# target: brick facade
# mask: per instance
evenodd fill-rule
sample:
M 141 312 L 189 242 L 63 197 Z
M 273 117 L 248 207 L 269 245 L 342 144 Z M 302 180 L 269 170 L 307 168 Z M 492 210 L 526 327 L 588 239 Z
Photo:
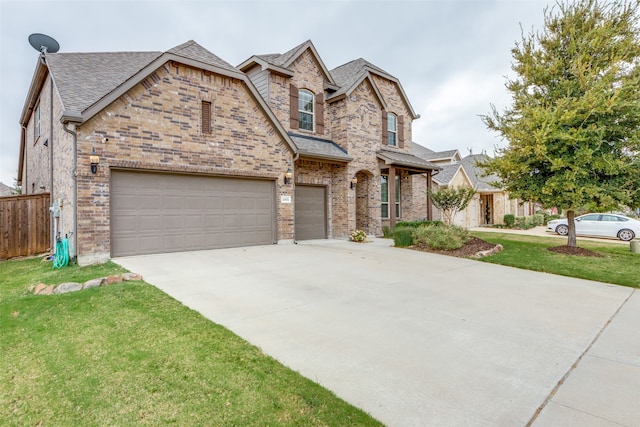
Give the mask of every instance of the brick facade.
M 110 190 L 111 175 L 114 170 L 132 170 L 265 179 L 275 182 L 277 241 L 293 241 L 295 237 L 295 184 L 320 185 L 326 187 L 327 238 L 345 238 L 356 228 L 380 236 L 385 219 L 381 218 L 381 175 L 393 167 L 401 183 L 401 220 L 420 219 L 426 216 L 426 199 L 416 202 L 415 194 L 425 192 L 418 180 L 404 168 L 386 165 L 377 154 L 381 148 L 411 155 L 411 125 L 414 115 L 397 81 L 383 73 L 371 72 L 343 96 L 330 99 L 337 86 L 309 41 L 311 47 L 297 52 L 286 65 L 286 71 L 270 72 L 257 65 L 246 68 L 246 75 L 256 80 L 255 86 L 238 71 L 216 72 L 219 62 L 213 59 L 213 68 L 193 66 L 193 61 L 168 60 L 145 72 L 136 83 L 112 98 L 89 116 L 76 120 L 75 115 L 83 112 L 66 111 L 55 87 L 53 109 L 49 104 L 49 79 L 44 77 L 37 103 L 41 109 L 40 138 L 34 135 L 34 114 L 29 115 L 25 128 L 22 182 L 26 192 L 51 191 L 52 199 L 61 202 L 61 215 L 56 224 L 60 236 L 70 236 L 80 264 L 104 261 L 111 255 Z M 315 124 L 312 132 L 292 125 L 292 88 L 307 90 L 315 95 Z M 287 133 L 304 137 L 319 138 L 345 152 L 344 159 L 315 157 L 308 154 L 300 156 Z M 390 148 L 383 139 L 383 110 L 398 116 L 405 144 Z M 49 166 L 49 152 L 43 143 L 52 121 L 54 138 L 53 173 Z M 210 104 L 211 114 L 210 130 L 202 127 L 202 102 Z M 89 158 L 95 152 L 100 158 L 97 174 L 91 172 Z M 293 183 L 284 185 L 284 173 L 293 170 Z M 293 203 L 280 203 L 282 196 L 293 199 Z M 179 47 L 193 48 L 193 41 Z M 200 49 L 194 57 L 208 54 Z

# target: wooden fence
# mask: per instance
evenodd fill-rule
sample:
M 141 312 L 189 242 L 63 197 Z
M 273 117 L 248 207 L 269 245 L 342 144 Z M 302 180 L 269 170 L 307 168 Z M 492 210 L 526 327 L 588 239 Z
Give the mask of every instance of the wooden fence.
M 26 256 L 38 254 L 45 252 L 50 248 L 50 218 L 49 205 L 50 197 L 48 193 L 33 195 L 23 195 L 4 197 L 0 197 L 0 259 L 6 259 L 21 256 Z

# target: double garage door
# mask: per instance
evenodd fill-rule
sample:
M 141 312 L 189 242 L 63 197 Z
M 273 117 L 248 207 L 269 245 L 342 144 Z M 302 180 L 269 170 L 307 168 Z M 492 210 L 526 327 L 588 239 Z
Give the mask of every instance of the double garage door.
M 234 178 L 228 178 L 122 171 L 113 171 L 111 181 L 111 239 L 112 257 L 169 252 L 224 248 L 276 243 L 275 190 L 275 181 Z

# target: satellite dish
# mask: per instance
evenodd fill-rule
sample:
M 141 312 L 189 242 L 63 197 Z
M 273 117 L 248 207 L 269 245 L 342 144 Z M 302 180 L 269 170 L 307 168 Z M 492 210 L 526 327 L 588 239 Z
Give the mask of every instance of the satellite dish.
M 51 37 L 44 34 L 34 33 L 29 36 L 28 39 L 31 46 L 36 50 L 42 53 L 57 53 L 60 47 L 59 44 L 56 40 Z

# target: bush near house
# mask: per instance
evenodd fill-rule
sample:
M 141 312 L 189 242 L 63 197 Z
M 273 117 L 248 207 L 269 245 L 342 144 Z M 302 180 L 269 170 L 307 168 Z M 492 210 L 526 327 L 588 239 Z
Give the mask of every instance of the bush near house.
M 407 247 L 413 245 L 427 247 L 438 250 L 453 250 L 461 248 L 469 239 L 470 235 L 468 230 L 462 227 L 454 226 L 444 225 L 437 221 L 434 223 L 416 226 L 395 227 L 393 234 L 395 247 Z
M 396 227 L 393 232 L 393 238 L 395 247 L 406 247 L 411 245 L 413 240 L 413 231 L 416 229 L 412 227 Z
M 443 222 L 438 220 L 430 221 L 432 220 L 421 220 L 419 221 L 403 221 L 399 222 L 396 224 L 396 228 L 402 228 L 407 227 L 416 228 L 424 226 L 439 226 L 443 225 Z
M 503 222 L 505 227 L 508 228 L 513 228 L 515 224 L 515 215 L 511 214 L 505 214 L 503 218 Z
M 441 250 L 453 250 L 461 248 L 469 239 L 470 235 L 467 229 L 457 226 L 423 226 L 414 230 L 413 235 L 413 244 L 420 246 L 427 246 L 432 249 Z

